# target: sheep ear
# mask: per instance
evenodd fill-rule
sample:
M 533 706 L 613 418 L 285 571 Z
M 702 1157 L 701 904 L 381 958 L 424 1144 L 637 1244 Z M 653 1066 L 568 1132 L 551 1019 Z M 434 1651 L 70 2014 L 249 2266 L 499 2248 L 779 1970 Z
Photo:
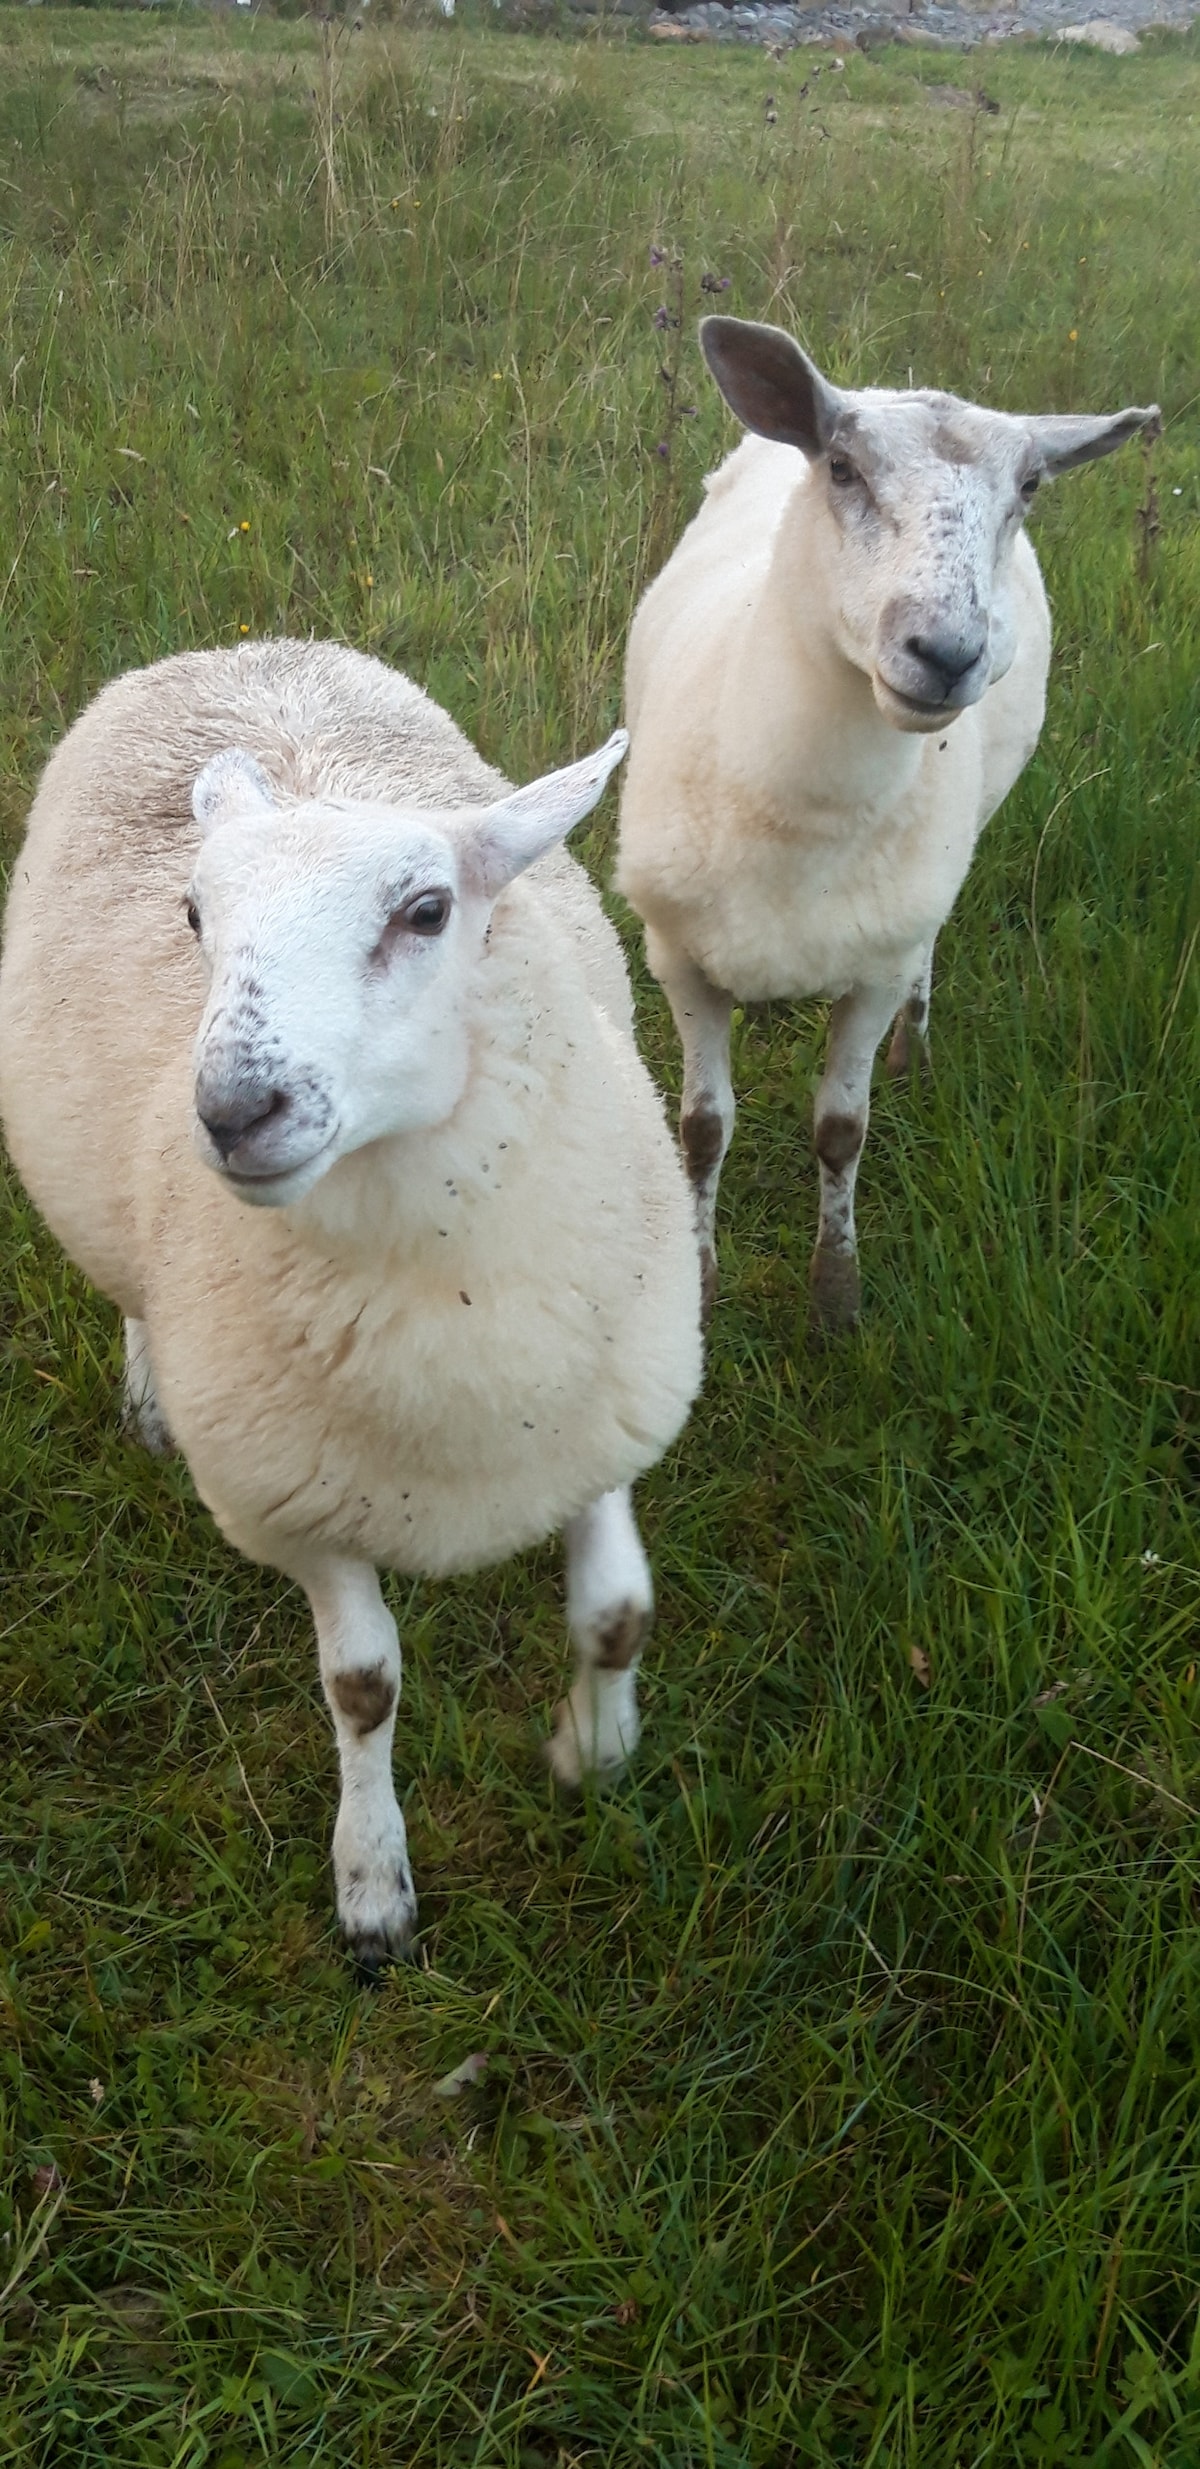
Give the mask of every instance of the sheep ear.
M 1111 453 L 1140 431 L 1156 436 L 1161 433 L 1161 413 L 1157 405 L 1144 408 L 1128 408 L 1112 416 L 1045 415 L 1030 420 L 1030 430 L 1047 475 L 1053 477 L 1078 465 Z
M 558 842 L 595 807 L 613 770 L 628 749 L 628 733 L 619 728 L 601 749 L 569 767 L 550 773 L 484 810 L 468 827 L 477 876 L 488 896 L 494 898 L 505 885 Z
M 844 401 L 790 336 L 773 326 L 712 315 L 701 322 L 700 341 L 708 366 L 728 404 L 745 427 L 763 437 L 797 446 L 807 457 L 814 458 L 827 448 Z
M 192 790 L 192 808 L 195 821 L 205 833 L 236 815 L 257 816 L 274 809 L 277 802 L 271 785 L 260 765 L 252 756 L 240 749 L 228 749 L 212 757 L 197 776 Z

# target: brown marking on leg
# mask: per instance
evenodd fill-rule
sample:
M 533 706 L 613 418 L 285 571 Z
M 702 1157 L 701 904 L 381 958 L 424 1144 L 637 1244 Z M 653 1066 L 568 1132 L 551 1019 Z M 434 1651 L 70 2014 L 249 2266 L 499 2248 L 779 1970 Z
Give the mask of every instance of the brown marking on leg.
M 888 1076 L 894 1080 L 902 1079 L 908 1076 L 912 1059 L 912 1044 L 906 1012 L 901 1012 L 897 1017 L 892 1037 L 887 1052 L 885 1066 Z
M 859 1157 L 865 1138 L 865 1123 L 863 1118 L 847 1114 L 829 1113 L 815 1123 L 815 1147 L 820 1161 L 831 1173 L 842 1174 Z
M 592 1669 L 604 1672 L 616 1672 L 629 1669 L 640 1654 L 649 1625 L 649 1613 L 627 1601 L 617 1607 L 596 1634 L 596 1652 L 592 1659 Z
M 924 1072 L 929 1070 L 929 1057 L 926 1036 L 929 1008 L 919 997 L 909 999 L 897 1017 L 893 1035 L 887 1052 L 885 1068 L 892 1080 L 906 1078 L 915 1064 Z
M 702 1329 L 707 1326 L 716 1302 L 718 1291 L 718 1267 L 715 1251 L 709 1244 L 701 1247 L 700 1259 L 701 1277 L 701 1301 L 700 1316 Z
M 681 1140 L 688 1169 L 693 1184 L 701 1186 L 720 1165 L 724 1149 L 724 1129 L 720 1115 L 714 1108 L 700 1107 L 682 1116 L 680 1128 Z
M 388 1718 L 395 1704 L 396 1690 L 381 1661 L 371 1666 L 338 1674 L 331 1681 L 331 1692 L 341 1713 L 352 1724 L 359 1739 L 364 1739 Z

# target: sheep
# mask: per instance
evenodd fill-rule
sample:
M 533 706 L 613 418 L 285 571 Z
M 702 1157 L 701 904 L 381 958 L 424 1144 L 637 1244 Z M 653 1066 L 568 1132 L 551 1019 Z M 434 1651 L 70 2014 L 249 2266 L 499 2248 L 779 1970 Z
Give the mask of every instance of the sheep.
M 861 1301 L 853 1204 L 875 1051 L 893 1020 L 888 1069 L 900 1075 L 926 1040 L 934 943 L 965 877 L 979 832 L 1030 758 L 1043 722 L 1050 641 L 1047 599 L 1022 519 L 1041 482 L 1160 425 L 1157 406 L 1098 417 L 1010 416 L 931 391 L 844 390 L 831 384 L 785 332 L 719 315 L 702 321 L 701 346 L 721 392 L 750 434 L 708 481 L 705 503 L 636 610 L 628 651 L 626 717 L 632 740 L 621 805 L 616 884 L 645 923 L 648 964 L 666 993 L 683 1047 L 682 1143 L 695 1195 L 706 1314 L 716 1293 L 715 1210 L 718 1180 L 735 1121 L 728 1046 L 732 1004 L 772 997 L 831 997 L 830 1040 L 813 1110 L 821 1205 L 809 1281 L 813 1342 L 856 1321 Z
M 514 792 L 416 685 L 373 660 L 330 644 L 267 642 L 170 658 L 112 682 L 73 725 L 45 770 L 13 877 L 0 979 L 0 1106 L 15 1164 L 62 1245 L 126 1316 L 126 1412 L 150 1448 L 177 1445 L 224 1536 L 307 1591 L 342 1774 L 333 1855 L 339 1917 L 352 1954 L 369 1971 L 410 1947 L 417 1909 L 391 1764 L 402 1660 L 377 1569 L 436 1576 L 489 1563 L 564 1529 L 575 1675 L 546 1752 L 562 1784 L 617 1768 L 638 1742 L 635 1678 L 653 1599 L 629 1488 L 679 1433 L 701 1378 L 699 1271 L 688 1186 L 659 1099 L 633 1045 L 631 996 L 620 945 L 584 872 L 556 844 L 594 805 L 627 740 Z

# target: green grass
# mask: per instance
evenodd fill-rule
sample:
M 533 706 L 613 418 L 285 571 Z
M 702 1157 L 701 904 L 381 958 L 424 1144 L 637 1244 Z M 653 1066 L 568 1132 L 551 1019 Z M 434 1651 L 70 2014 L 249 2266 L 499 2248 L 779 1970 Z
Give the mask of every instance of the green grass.
M 555 1551 L 446 1588 L 395 1589 L 408 1663 L 398 1754 L 424 1917 L 423 1966 L 360 1994 L 335 1943 L 326 1869 L 335 1769 L 302 1600 L 222 1547 L 177 1468 L 142 1463 L 116 1436 L 117 1331 L 11 1188 L 2 1244 L 4 1780 L 0 2460 L 38 2468 L 565 2469 L 643 2462 L 667 2469 L 1200 2464 L 1200 2047 L 1197 1226 L 1200 479 L 1194 226 L 1200 159 L 1200 46 L 1165 42 L 1131 63 L 1015 47 L 961 61 L 897 51 L 802 85 L 813 63 L 395 27 L 335 41 L 304 23 L 42 11 L 0 14 L 0 820 L 12 851 L 39 762 L 102 679 L 168 649 L 278 629 L 336 634 L 409 668 L 517 778 L 599 740 L 617 715 L 628 612 L 731 434 L 691 335 L 704 272 L 730 279 L 723 306 L 792 323 L 835 377 L 939 382 L 1011 407 L 1103 409 L 1161 398 L 1167 437 L 1065 481 L 1036 517 L 1059 644 L 1042 749 L 987 838 L 941 950 L 932 1087 L 879 1090 L 861 1191 L 867 1317 L 859 1339 L 814 1362 L 800 1341 L 815 1193 L 806 1119 L 820 1031 L 816 1013 L 751 1014 L 737 1028 L 740 1129 L 723 1190 L 723 1299 L 693 1426 L 641 1496 L 661 1597 L 637 1772 L 611 1796 L 560 1806 L 534 1754 L 565 1660 Z M 679 255 L 684 329 L 665 338 L 679 417 L 668 418 L 651 244 Z M 662 1004 L 641 984 L 645 1048 L 669 1084 L 678 1066 Z M 434 2083 L 472 2048 L 492 2055 L 486 2084 L 448 2104 Z M 997 114 L 940 107 L 923 87 L 984 77 Z M 1148 475 L 1162 528 L 1138 562 Z M 604 877 L 612 815 L 583 844 Z

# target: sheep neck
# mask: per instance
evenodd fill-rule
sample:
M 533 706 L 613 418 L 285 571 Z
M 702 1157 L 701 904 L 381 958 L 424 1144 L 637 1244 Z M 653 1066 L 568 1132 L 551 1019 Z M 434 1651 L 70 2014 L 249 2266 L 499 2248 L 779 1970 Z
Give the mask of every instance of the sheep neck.
M 869 674 L 844 652 L 827 577 L 831 544 L 827 518 L 806 472 L 784 508 L 757 600 L 741 630 L 738 654 L 730 666 L 725 706 L 739 769 L 758 782 L 774 814 L 793 818 L 798 831 L 839 839 L 888 827 L 912 786 L 922 763 L 923 739 L 896 731 L 877 709 Z
M 547 1082 L 550 1036 L 547 1007 L 532 1000 L 530 971 L 513 971 L 503 944 L 485 953 L 471 1002 L 469 1022 L 470 1061 L 466 1083 L 454 1111 L 438 1124 L 380 1139 L 346 1155 L 288 1216 L 292 1233 L 304 1244 L 342 1263 L 400 1261 L 427 1253 L 445 1277 L 452 1262 L 471 1259 L 497 1217 L 520 1209 L 519 1191 L 538 1152 L 541 1119 L 551 1101 Z

